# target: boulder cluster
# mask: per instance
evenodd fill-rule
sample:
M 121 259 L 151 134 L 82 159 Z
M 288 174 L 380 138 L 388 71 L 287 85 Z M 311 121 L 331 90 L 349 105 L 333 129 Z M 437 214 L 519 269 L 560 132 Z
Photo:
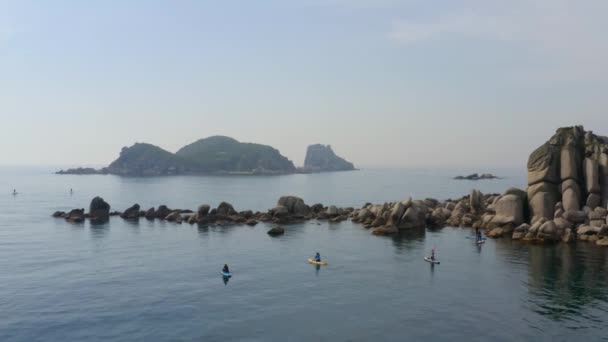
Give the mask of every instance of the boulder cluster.
M 162 220 L 180 224 L 185 223 L 203 225 L 215 225 L 220 226 L 242 224 L 254 226 L 260 221 L 265 223 L 286 224 L 301 222 L 312 219 L 325 220 L 332 222 L 339 222 L 347 219 L 354 208 L 338 208 L 332 205 L 325 208 L 322 204 L 308 205 L 300 198 L 293 196 L 283 196 L 278 201 L 276 206 L 266 212 L 254 212 L 250 210 L 237 212 L 231 204 L 226 202 L 221 202 L 217 207 L 212 209 L 209 204 L 201 204 L 196 212 L 186 209 L 171 209 L 164 205 L 142 210 L 139 204 L 135 204 L 121 212 L 110 212 L 110 205 L 100 197 L 96 197 L 91 201 L 89 212 L 85 213 L 85 209 L 74 209 L 68 212 L 58 211 L 51 216 L 59 218 L 64 218 L 71 223 L 80 223 L 88 219 L 94 224 L 100 224 L 108 221 L 110 216 L 120 216 L 123 220 L 136 221 L 143 218 L 150 220 Z M 275 227 L 269 235 L 279 235 L 284 232 L 283 228 Z

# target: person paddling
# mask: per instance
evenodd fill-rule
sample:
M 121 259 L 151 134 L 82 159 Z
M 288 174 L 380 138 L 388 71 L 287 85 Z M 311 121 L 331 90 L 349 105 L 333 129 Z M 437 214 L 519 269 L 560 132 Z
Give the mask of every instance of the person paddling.
M 435 261 L 435 248 L 432 249 L 431 260 L 434 261 Z
M 314 258 L 315 261 L 317 262 L 321 262 L 321 258 L 319 252 L 317 252 Z
M 227 264 L 225 264 L 222 270 L 223 273 L 228 274 L 230 273 L 229 268 Z
M 13 195 L 16 195 L 17 193 L 15 188 L 13 191 Z

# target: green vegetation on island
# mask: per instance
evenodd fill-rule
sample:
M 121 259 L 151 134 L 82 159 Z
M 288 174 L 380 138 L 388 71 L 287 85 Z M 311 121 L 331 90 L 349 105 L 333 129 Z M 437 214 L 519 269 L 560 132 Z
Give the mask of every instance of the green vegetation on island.
M 232 138 L 221 136 L 214 136 L 199 140 L 182 148 L 176 153 L 172 153 L 157 146 L 145 143 L 137 143 L 129 147 L 123 147 L 118 158 L 107 167 L 98 170 L 78 168 L 58 171 L 57 174 L 112 174 L 126 176 L 154 176 L 205 173 L 240 173 L 263 174 L 277 174 L 294 173 L 296 169 L 293 163 L 281 154 L 278 150 L 266 145 L 239 142 Z

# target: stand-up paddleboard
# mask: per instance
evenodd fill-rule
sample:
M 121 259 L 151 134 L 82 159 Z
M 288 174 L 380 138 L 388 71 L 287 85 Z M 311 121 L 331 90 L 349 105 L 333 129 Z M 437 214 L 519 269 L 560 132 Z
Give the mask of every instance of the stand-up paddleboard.
M 486 241 L 487 240 L 483 239 L 475 242 L 477 243 L 475 244 L 480 245 L 486 242 Z
M 307 259 L 309 263 L 317 265 L 327 265 L 327 262 L 322 262 L 324 261 L 319 262 L 314 260 L 315 259 Z
M 477 237 L 473 236 L 469 236 L 465 237 L 468 239 L 472 239 L 477 240 Z M 480 239 L 484 241 L 488 238 L 483 237 Z
M 227 273 L 222 271 L 220 272 L 222 276 L 226 278 L 229 278 L 233 275 L 229 272 Z
M 440 264 L 440 262 L 436 260 L 433 260 L 429 257 L 424 257 L 424 260 L 432 264 Z

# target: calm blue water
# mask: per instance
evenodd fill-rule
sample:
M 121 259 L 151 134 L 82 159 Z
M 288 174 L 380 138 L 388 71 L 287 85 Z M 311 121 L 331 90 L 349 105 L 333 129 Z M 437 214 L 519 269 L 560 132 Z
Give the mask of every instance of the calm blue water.
M 74 225 L 48 216 L 54 211 L 87 206 L 95 194 L 103 197 L 118 211 L 138 202 L 143 208 L 165 204 L 175 208 L 195 208 L 202 203 L 216 204 L 225 199 L 238 209 L 264 210 L 273 206 L 280 195 L 291 194 L 303 197 L 308 202 L 360 207 L 365 202 L 380 202 L 411 197 L 459 197 L 475 187 L 485 192 L 501 192 L 510 186 L 524 186 L 526 174 L 492 171 L 509 177 L 497 181 L 463 182 L 449 179 L 459 171 L 365 170 L 357 172 L 273 177 L 208 177 L 122 178 L 110 176 L 56 176 L 43 169 L 1 169 L 0 180 L 0 238 L 0 341 L 282 341 L 455 340 L 536 341 L 607 340 L 608 311 L 607 250 L 590 245 L 530 246 L 506 240 L 491 240 L 479 248 L 465 238 L 471 231 L 453 228 L 404 234 L 391 238 L 370 236 L 370 232 L 349 222 L 334 224 L 311 222 L 287 227 L 285 236 L 271 239 L 265 232 L 269 227 L 262 224 L 255 227 L 208 228 L 142 220 L 134 225 L 115 217 L 104 226 Z M 330 265 L 318 269 L 304 261 L 318 250 Z M 432 268 L 422 258 L 435 246 L 442 264 Z M 223 263 L 229 263 L 234 276 L 226 285 L 218 274 Z M 16 196 L 9 195 L 14 187 L 21 193 Z

